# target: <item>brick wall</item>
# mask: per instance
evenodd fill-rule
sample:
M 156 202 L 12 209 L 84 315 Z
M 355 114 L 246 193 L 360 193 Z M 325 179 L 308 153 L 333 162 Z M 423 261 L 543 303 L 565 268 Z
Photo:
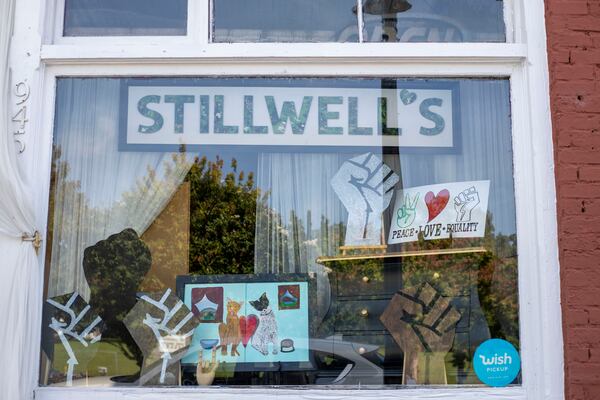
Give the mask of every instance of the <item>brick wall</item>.
M 565 387 L 567 400 L 600 400 L 600 0 L 545 0 L 550 72 L 550 85 L 554 144 L 555 148 L 558 221 L 564 339 L 565 343 Z

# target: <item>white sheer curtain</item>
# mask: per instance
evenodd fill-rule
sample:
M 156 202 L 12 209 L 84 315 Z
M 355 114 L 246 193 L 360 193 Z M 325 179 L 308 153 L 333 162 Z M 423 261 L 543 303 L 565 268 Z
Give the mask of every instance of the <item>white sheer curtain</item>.
M 36 300 L 40 290 L 43 276 L 39 268 L 38 260 L 32 243 L 22 239 L 23 235 L 30 236 L 35 232 L 33 207 L 30 202 L 30 197 L 18 169 L 9 113 L 9 79 L 8 54 L 14 19 L 14 0 L 0 1 L 0 202 L 0 252 L 2 259 L 0 266 L 0 321 L 0 361 L 0 396 L 4 399 L 32 399 L 38 358 L 31 350 L 32 345 L 38 337 L 40 316 Z
M 153 152 L 127 152 L 118 150 L 118 138 L 120 114 L 119 99 L 120 81 L 116 79 L 64 79 L 58 83 L 55 134 L 55 167 L 56 175 L 54 185 L 52 255 L 48 291 L 49 298 L 77 290 L 87 300 L 89 291 L 82 267 L 83 255 L 86 248 L 126 228 L 132 228 L 141 236 L 164 208 L 185 177 L 191 164 L 185 154 Z
M 410 187 L 450 182 L 485 180 L 491 180 L 489 207 L 497 233 L 511 234 L 516 232 L 516 219 L 515 215 L 511 125 L 510 116 L 510 90 L 508 80 L 461 80 L 460 85 L 460 121 L 461 127 L 458 137 L 460 141 L 457 151 L 451 154 L 406 154 L 401 151 L 400 157 L 403 187 Z
M 331 292 L 327 271 L 324 266 L 316 263 L 317 257 L 337 254 L 344 238 L 347 213 L 332 188 L 330 183 L 332 178 L 348 155 L 299 153 L 265 153 L 258 156 L 257 185 L 266 197 L 257 203 L 255 247 L 255 273 L 309 273 L 316 278 L 317 296 L 317 309 L 314 316 L 321 320 L 325 315 L 329 307 Z
M 257 177 L 257 185 L 266 196 L 266 200 L 260 204 L 257 211 L 256 234 L 255 269 L 257 273 L 304 273 L 315 270 L 317 256 L 337 254 L 339 246 L 343 244 L 344 231 L 340 231 L 340 223 L 345 224 L 345 209 L 330 185 L 331 179 L 345 159 L 345 155 L 329 154 L 314 154 L 266 153 L 259 155 Z

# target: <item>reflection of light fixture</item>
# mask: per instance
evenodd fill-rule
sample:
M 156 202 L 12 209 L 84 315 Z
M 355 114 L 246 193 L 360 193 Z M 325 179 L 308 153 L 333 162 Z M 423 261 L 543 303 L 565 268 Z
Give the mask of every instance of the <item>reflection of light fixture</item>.
M 381 42 L 395 42 L 398 40 L 396 22 L 397 24 L 397 18 L 396 14 L 407 11 L 413 6 L 406 0 L 363 0 L 362 11 L 364 14 L 378 15 L 382 17 L 383 32 L 381 36 Z M 353 12 L 357 15 L 357 6 L 353 6 Z
M 406 0 L 365 0 L 363 4 L 363 12 L 368 14 L 377 15 L 383 15 L 394 14 L 402 12 L 409 10 L 413 6 Z

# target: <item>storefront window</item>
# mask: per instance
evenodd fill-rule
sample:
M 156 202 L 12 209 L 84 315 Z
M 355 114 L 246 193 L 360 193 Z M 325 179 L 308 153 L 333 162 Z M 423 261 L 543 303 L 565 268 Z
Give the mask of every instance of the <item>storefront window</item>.
M 187 0 L 129 0 L 125 1 L 113 0 L 65 0 L 64 25 L 64 36 L 146 36 L 150 35 L 157 36 L 185 35 L 187 23 Z
M 57 88 L 42 344 L 41 384 L 54 386 L 341 385 L 348 387 L 416 385 L 481 385 L 472 365 L 477 347 L 489 339 L 505 339 L 519 349 L 516 224 L 508 79 L 357 79 L 59 78 Z

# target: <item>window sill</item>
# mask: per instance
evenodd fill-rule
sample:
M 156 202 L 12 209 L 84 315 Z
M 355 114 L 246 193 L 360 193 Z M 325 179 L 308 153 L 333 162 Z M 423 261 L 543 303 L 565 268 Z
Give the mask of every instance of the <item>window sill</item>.
M 414 388 L 397 390 L 389 389 L 381 390 L 357 389 L 353 390 L 345 389 L 334 390 L 309 388 L 303 389 L 237 388 L 220 388 L 216 387 L 200 388 L 106 388 L 99 389 L 91 388 L 61 388 L 41 387 L 35 390 L 35 400 L 72 400 L 84 398 L 88 400 L 101 400 L 106 399 L 117 400 L 140 399 L 142 395 L 147 400 L 158 399 L 162 400 L 171 398 L 180 400 L 197 399 L 203 396 L 212 400 L 224 400 L 239 399 L 241 395 L 246 400 L 263 400 L 270 397 L 284 398 L 288 400 L 305 399 L 326 399 L 334 397 L 338 400 L 354 400 L 359 390 L 361 399 L 394 400 L 408 399 L 439 400 L 455 400 L 459 395 L 461 400 L 480 400 L 484 399 L 521 400 L 526 399 L 526 390 L 521 386 L 500 388 L 457 386 L 453 387 L 418 389 Z

